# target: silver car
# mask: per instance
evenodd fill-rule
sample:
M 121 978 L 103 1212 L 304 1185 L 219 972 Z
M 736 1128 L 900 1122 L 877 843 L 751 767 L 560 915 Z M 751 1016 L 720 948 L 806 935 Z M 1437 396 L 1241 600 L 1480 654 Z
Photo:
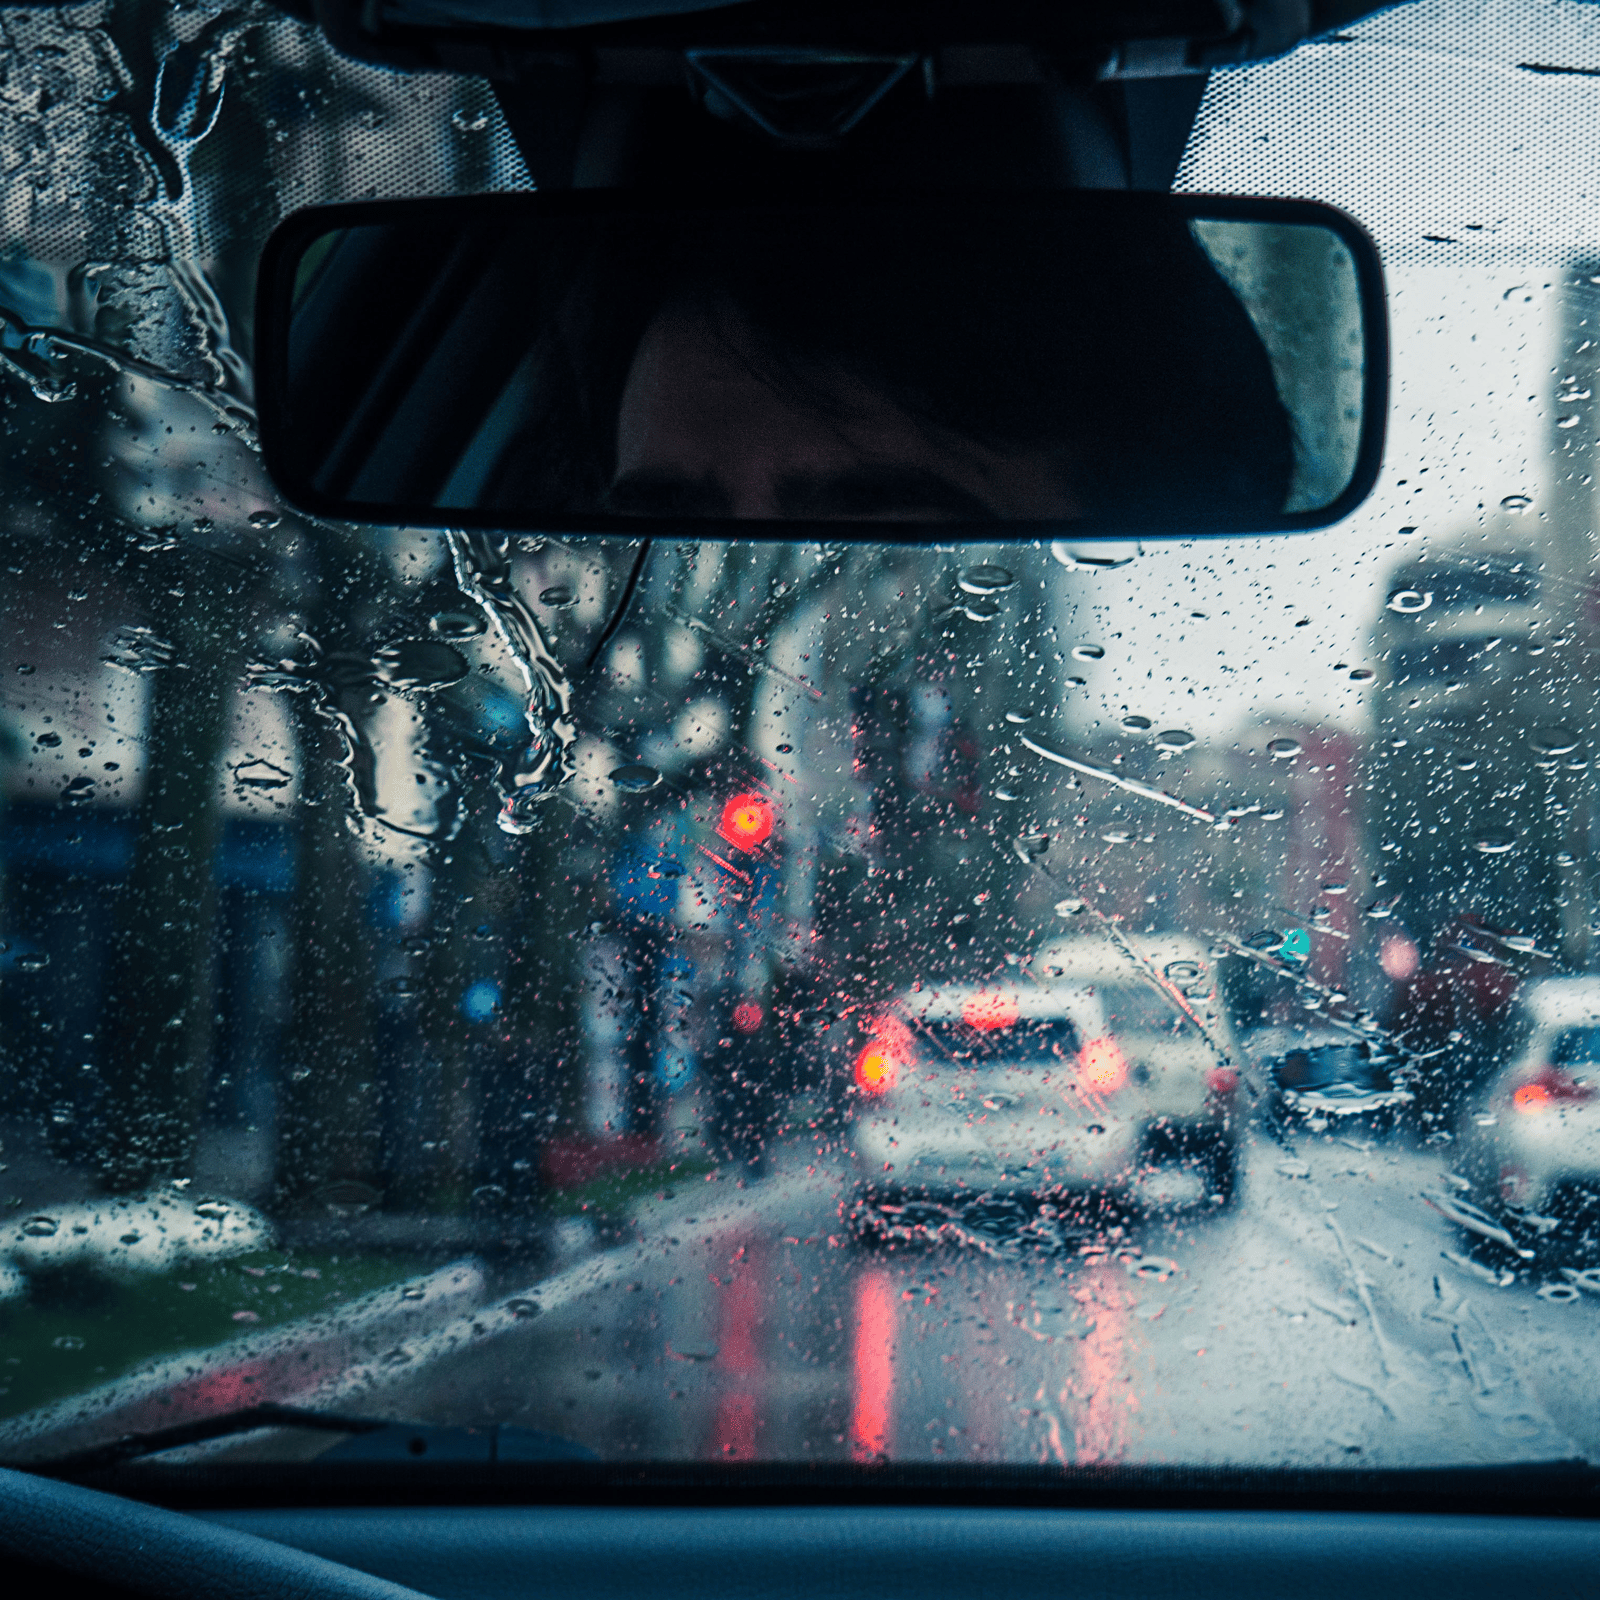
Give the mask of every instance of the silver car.
M 1526 985 L 1519 996 L 1512 1034 L 1517 1043 L 1506 1065 L 1486 1081 L 1463 1118 L 1459 1134 L 1462 1166 L 1479 1182 L 1481 1189 L 1526 1218 L 1557 1221 L 1564 1233 L 1593 1211 L 1600 1188 L 1600 977 L 1549 978 Z
M 1115 1194 L 1156 1203 L 1226 1202 L 1233 1192 L 1238 1121 L 1231 1106 L 1238 1081 L 1231 1033 L 1213 998 L 1204 949 L 1190 941 L 1165 940 L 1147 971 L 1098 940 L 1080 939 L 1049 946 L 1035 957 L 1028 978 L 990 985 L 958 984 L 913 988 L 864 1022 L 854 1064 L 857 1110 L 850 1140 L 860 1192 L 879 1205 L 909 1198 L 947 1199 L 988 1193 L 1050 1197 Z

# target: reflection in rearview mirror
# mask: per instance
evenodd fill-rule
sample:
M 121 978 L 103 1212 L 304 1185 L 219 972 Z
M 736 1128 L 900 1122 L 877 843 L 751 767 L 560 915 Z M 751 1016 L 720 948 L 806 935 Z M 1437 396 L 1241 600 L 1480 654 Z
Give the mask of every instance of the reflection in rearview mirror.
M 1016 524 L 1019 536 L 1247 532 L 1322 526 L 1348 512 L 1371 487 L 1380 448 L 1386 372 L 1381 287 L 1372 247 L 1348 220 L 1319 205 L 1097 193 L 673 207 L 604 193 L 411 202 L 304 213 L 281 228 L 264 259 L 260 327 L 262 435 L 269 466 L 286 494 L 314 512 L 370 520 L 578 531 L 650 527 L 799 538 L 805 524 L 829 524 L 829 537 L 899 538 Z

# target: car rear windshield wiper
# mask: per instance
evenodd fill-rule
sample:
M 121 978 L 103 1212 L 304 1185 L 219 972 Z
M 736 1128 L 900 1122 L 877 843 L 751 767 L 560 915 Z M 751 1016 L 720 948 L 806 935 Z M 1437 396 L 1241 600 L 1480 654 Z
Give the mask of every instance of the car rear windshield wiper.
M 345 1415 L 264 1402 L 161 1429 L 132 1433 L 101 1445 L 48 1457 L 2 1463 L 15 1469 L 52 1476 L 71 1477 L 99 1471 L 170 1450 L 266 1428 L 304 1428 L 348 1435 L 317 1458 L 323 1461 L 367 1462 L 417 1460 L 485 1463 L 596 1459 L 591 1450 L 564 1438 L 534 1429 L 503 1424 L 439 1426 Z

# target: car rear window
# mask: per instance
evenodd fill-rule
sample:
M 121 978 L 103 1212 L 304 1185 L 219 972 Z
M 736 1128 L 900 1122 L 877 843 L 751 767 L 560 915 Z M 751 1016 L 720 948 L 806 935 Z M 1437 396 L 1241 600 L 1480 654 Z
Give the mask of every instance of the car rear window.
M 1023 1018 L 1008 1026 L 983 1030 L 958 1020 L 932 1022 L 925 1025 L 926 1034 L 938 1051 L 954 1063 L 965 1066 L 1003 1066 L 1070 1061 L 1082 1044 L 1080 1032 L 1067 1017 Z
M 1103 1008 L 1109 1032 L 1114 1036 L 1121 1034 L 1162 1034 L 1184 1037 L 1200 1043 L 1201 1035 L 1195 1024 L 1173 1001 L 1152 987 L 1132 985 L 1099 985 L 1093 991 Z
M 1590 1025 L 1585 1027 L 1569 1029 L 1558 1035 L 1551 1049 L 1551 1064 L 1558 1066 L 1586 1065 L 1600 1063 L 1600 1025 Z

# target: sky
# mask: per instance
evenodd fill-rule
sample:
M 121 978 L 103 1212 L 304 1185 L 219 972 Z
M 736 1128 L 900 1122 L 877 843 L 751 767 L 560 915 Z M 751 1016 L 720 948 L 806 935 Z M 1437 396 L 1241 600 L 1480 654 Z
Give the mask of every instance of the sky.
M 1600 259 L 1600 210 L 1589 192 L 1600 135 L 1600 78 L 1538 68 L 1600 68 L 1600 9 L 1563 0 L 1469 5 L 1422 0 L 1360 23 L 1345 42 L 1314 43 L 1254 68 L 1214 74 L 1177 185 L 1187 191 L 1267 194 L 1324 200 L 1349 212 L 1373 234 L 1384 263 L 1391 326 L 1391 400 L 1383 471 L 1373 495 L 1353 516 L 1321 534 L 1156 546 L 1116 571 L 1066 576 L 1060 592 L 1063 644 L 1101 644 L 1106 655 L 1080 669 L 1087 682 L 1065 713 L 1078 736 L 1132 714 L 1212 740 L 1238 737 L 1266 721 L 1363 730 L 1376 690 L 1348 676 L 1373 657 L 1373 635 L 1394 568 L 1426 551 L 1536 548 L 1552 527 L 1559 419 L 1585 408 L 1558 404 L 1559 379 L 1595 358 L 1575 356 L 1571 284 Z M 1517 515 L 1500 508 L 1509 496 L 1531 502 Z M 1575 425 L 1593 435 L 1586 412 Z

